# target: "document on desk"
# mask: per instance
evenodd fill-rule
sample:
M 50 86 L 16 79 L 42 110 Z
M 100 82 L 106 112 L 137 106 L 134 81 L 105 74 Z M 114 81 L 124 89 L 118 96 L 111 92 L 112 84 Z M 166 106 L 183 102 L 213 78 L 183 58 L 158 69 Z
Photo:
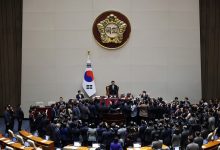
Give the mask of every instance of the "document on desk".
M 46 140 L 42 140 L 43 141 L 40 141 L 44 143 L 48 141 Z
M 26 148 L 24 147 L 26 146 L 23 146 L 19 148 L 23 149 Z
M 27 137 L 29 138 L 33 136 L 34 135 L 28 135 Z

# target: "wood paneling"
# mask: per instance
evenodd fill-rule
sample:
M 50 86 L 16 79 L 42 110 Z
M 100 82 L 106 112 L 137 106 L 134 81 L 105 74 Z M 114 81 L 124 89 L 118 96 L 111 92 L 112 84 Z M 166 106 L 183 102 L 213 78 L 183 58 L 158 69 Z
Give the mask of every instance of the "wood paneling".
M 16 106 L 20 104 L 21 98 L 21 71 L 22 37 L 22 0 L 0 0 L 0 113 L 2 114 L 6 105 L 11 104 L 12 106 Z
M 202 95 L 204 99 L 211 99 L 220 98 L 220 45 L 220 1 L 218 0 L 200 0 L 200 21 L 201 53 L 201 61 L 202 83 Z

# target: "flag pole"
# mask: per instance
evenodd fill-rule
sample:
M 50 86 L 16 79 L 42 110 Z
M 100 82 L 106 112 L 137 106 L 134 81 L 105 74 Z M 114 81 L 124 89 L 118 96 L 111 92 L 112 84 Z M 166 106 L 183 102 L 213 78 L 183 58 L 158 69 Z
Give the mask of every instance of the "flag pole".
M 88 59 L 90 59 L 90 51 L 88 49 Z

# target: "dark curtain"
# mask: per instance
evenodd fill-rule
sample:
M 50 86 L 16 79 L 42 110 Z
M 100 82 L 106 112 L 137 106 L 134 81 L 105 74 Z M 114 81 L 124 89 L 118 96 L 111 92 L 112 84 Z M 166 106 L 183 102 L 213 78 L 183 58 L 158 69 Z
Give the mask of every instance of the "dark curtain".
M 20 104 L 21 100 L 21 71 L 22 37 L 22 0 L 0 0 L 0 113 L 2 116 L 5 106 L 9 104 L 15 107 L 16 107 Z
M 220 0 L 200 0 L 200 21 L 201 53 L 201 61 L 202 83 L 202 95 L 203 99 L 209 100 L 210 99 L 216 99 L 216 98 L 220 99 Z

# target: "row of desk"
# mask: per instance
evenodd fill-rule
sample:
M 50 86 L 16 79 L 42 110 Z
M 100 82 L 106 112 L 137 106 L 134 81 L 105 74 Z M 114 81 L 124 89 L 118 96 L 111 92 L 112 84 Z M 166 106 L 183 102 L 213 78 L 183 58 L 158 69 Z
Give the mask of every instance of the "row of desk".
M 219 145 L 220 145 L 220 138 L 218 139 L 213 141 L 209 141 L 208 143 L 203 145 L 202 148 L 202 149 L 207 150 L 217 150 Z
M 34 150 L 34 148 L 32 147 L 26 147 L 23 145 L 17 142 L 10 141 L 12 140 L 8 138 L 5 138 L 1 133 L 0 135 L 0 142 L 2 146 L 3 147 L 8 146 L 14 148 L 12 149 L 21 150 Z
M 54 147 L 54 141 L 48 140 L 46 140 L 40 137 L 36 136 L 35 136 L 32 134 L 24 130 L 20 130 L 22 131 L 19 131 L 19 133 L 23 138 L 27 140 L 28 139 L 34 141 L 37 146 L 40 147 L 44 150 L 52 150 L 56 149 Z
M 50 140 L 45 140 L 42 138 L 34 135 L 24 130 L 20 131 L 19 130 L 19 134 L 26 140 L 29 139 L 33 141 L 34 141 L 37 146 L 42 148 L 44 150 L 53 150 L 55 149 L 54 144 L 54 142 Z M 4 137 L 1 133 L 0 136 L 0 141 L 1 145 L 5 146 L 9 146 L 15 149 L 16 150 L 34 150 L 34 148 L 32 147 L 26 147 L 23 145 L 17 142 L 13 142 L 11 139 Z M 203 145 L 202 148 L 202 149 L 207 150 L 216 150 L 220 144 L 220 137 L 219 139 L 212 141 L 208 142 L 208 143 Z M 68 145 L 70 146 L 66 146 L 62 149 L 67 150 L 76 149 L 76 147 L 72 146 Z M 152 150 L 152 147 L 148 146 L 143 147 L 139 148 L 141 150 Z M 87 147 L 77 147 L 77 149 L 82 150 L 89 150 L 89 148 Z M 165 145 L 163 145 L 162 149 L 168 149 L 170 148 Z M 127 150 L 135 150 L 135 148 L 127 148 Z

